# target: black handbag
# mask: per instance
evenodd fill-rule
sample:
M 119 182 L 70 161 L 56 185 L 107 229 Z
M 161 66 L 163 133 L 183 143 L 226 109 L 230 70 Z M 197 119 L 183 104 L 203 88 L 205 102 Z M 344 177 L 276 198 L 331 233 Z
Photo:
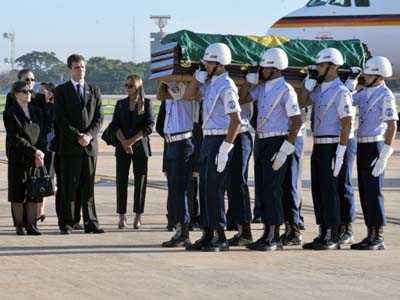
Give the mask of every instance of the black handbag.
M 117 140 L 112 126 L 112 122 L 111 121 L 105 130 L 104 130 L 102 135 L 101 138 L 105 141 L 107 145 L 111 145 L 115 147 L 117 146 Z
M 54 195 L 54 184 L 52 178 L 48 174 L 45 166 L 37 168 L 32 168 L 31 174 L 28 179 L 26 183 L 26 194 L 27 198 L 39 198 Z

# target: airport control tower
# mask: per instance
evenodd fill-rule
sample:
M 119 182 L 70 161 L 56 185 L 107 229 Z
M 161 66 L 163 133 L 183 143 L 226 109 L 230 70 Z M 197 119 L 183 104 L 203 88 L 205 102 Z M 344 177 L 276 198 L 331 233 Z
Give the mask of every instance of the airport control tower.
M 154 20 L 156 25 L 158 26 L 160 31 L 158 32 L 152 32 L 150 33 L 151 43 L 151 53 L 157 49 L 158 49 L 161 44 L 161 40 L 167 33 L 163 31 L 171 17 L 170 16 L 164 15 L 153 15 L 149 18 Z

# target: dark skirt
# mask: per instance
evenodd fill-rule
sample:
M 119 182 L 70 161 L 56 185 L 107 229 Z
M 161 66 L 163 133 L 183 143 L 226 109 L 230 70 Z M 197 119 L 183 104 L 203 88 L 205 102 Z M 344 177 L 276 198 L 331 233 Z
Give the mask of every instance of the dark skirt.
M 25 165 L 21 164 L 16 164 L 8 163 L 8 202 L 16 203 L 33 202 L 42 202 L 44 198 L 32 198 L 28 199 L 26 196 L 26 182 L 28 178 L 29 174 L 30 166 Z

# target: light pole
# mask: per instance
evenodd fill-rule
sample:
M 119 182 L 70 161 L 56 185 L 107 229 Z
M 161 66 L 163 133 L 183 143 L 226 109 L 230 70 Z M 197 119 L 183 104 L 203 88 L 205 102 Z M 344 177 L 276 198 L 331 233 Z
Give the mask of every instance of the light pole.
M 11 44 L 11 56 L 10 58 L 6 58 L 5 57 L 4 62 L 7 63 L 11 64 L 11 70 L 14 70 L 15 60 L 15 34 L 13 33 L 3 33 L 3 38 L 8 39 L 10 40 Z

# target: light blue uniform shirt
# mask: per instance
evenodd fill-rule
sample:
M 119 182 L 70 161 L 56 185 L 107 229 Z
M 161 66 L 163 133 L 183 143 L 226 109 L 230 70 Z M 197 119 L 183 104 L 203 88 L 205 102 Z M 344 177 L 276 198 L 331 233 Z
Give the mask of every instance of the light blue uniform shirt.
M 199 88 L 204 97 L 203 104 L 203 125 L 203 129 L 221 129 L 226 130 L 229 128 L 230 118 L 228 114 L 241 111 L 241 109 L 238 100 L 238 90 L 232 79 L 229 76 L 227 72 L 226 72 L 218 76 L 215 76 Z M 206 123 L 207 117 L 212 109 L 215 101 L 216 101 L 215 108 L 207 122 Z
M 187 101 L 182 99 L 180 100 L 174 100 L 167 99 L 165 102 L 166 114 L 164 124 L 164 133 L 169 135 L 173 135 L 173 134 L 191 131 L 193 130 L 193 118 L 194 108 L 193 101 Z
M 313 132 L 315 137 L 322 136 L 340 136 L 342 128 L 341 119 L 345 117 L 354 117 L 354 110 L 352 106 L 352 96 L 350 92 L 338 78 L 336 80 L 322 84 L 314 89 L 309 95 L 310 99 L 314 102 L 314 127 Z M 335 99 L 324 116 L 322 116 L 328 104 L 335 95 Z
M 242 132 L 249 128 L 250 124 L 250 119 L 252 118 L 253 110 L 252 105 L 251 103 L 248 103 L 240 105 L 241 111 L 241 126 Z
M 258 107 L 257 126 L 258 128 L 270 111 L 277 98 L 282 94 L 281 99 L 273 111 L 268 120 L 262 127 L 257 129 L 257 132 L 288 132 L 290 127 L 290 117 L 302 114 L 298 104 L 297 95 L 292 86 L 285 81 L 284 77 L 280 77 L 261 84 L 260 84 L 250 91 L 250 95 L 253 100 L 258 102 Z
M 383 84 L 377 87 L 365 88 L 353 95 L 353 103 L 355 106 L 359 105 L 359 127 L 357 136 L 362 137 L 368 137 L 382 135 L 386 132 L 387 125 L 385 121 L 398 120 L 395 98 L 393 94 L 385 84 Z M 371 106 L 379 97 L 380 99 L 370 108 Z M 370 109 L 369 113 L 366 112 Z

